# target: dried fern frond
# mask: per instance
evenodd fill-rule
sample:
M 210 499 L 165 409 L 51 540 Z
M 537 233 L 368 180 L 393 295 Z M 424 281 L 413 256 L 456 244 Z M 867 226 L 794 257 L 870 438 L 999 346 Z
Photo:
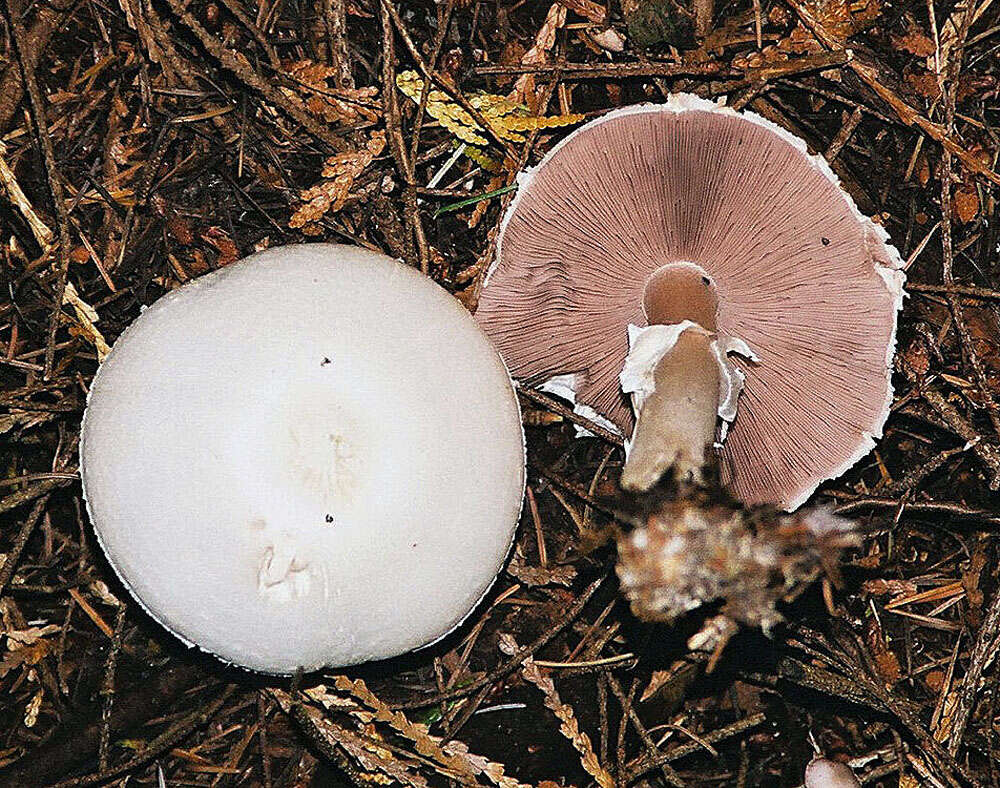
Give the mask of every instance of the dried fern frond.
M 337 154 L 327 159 L 322 170 L 324 181 L 300 192 L 299 199 L 302 203 L 294 212 L 289 221 L 289 226 L 296 229 L 301 228 L 306 235 L 318 234 L 319 229 L 316 224 L 326 213 L 335 213 L 342 209 L 349 197 L 356 179 L 384 149 L 386 142 L 385 132 L 380 130 L 373 133 L 365 148 L 358 151 Z
M 583 768 L 591 775 L 601 788 L 614 788 L 615 784 L 613 777 L 601 764 L 588 735 L 580 730 L 573 708 L 562 701 L 551 678 L 544 676 L 535 661 L 529 655 L 522 664 L 521 672 L 525 680 L 537 687 L 544 694 L 544 704 L 560 721 L 560 731 L 571 743 L 580 755 Z M 500 650 L 512 657 L 520 649 L 513 637 L 507 633 L 501 633 L 500 638 Z
M 380 119 L 380 108 L 375 100 L 378 94 L 378 88 L 373 86 L 350 89 L 338 89 L 331 86 L 328 81 L 338 75 L 338 68 L 309 60 L 301 60 L 283 64 L 284 71 L 291 79 L 299 84 L 300 90 L 296 91 L 286 87 L 282 89 L 289 95 L 298 95 L 312 114 L 330 123 L 356 124 L 365 122 L 374 123 Z
M 471 753 L 463 743 L 453 740 L 443 743 L 441 738 L 431 735 L 427 725 L 410 721 L 401 711 L 393 711 L 371 691 L 361 679 L 352 680 L 344 676 L 336 676 L 335 681 L 336 690 L 347 693 L 366 708 L 370 713 L 361 712 L 361 717 L 389 725 L 396 733 L 413 743 L 417 753 L 435 764 L 435 769 L 441 773 L 461 776 L 459 780 L 475 783 L 477 777 L 485 777 L 500 788 L 528 788 L 515 779 L 506 775 L 504 766 L 481 756 Z

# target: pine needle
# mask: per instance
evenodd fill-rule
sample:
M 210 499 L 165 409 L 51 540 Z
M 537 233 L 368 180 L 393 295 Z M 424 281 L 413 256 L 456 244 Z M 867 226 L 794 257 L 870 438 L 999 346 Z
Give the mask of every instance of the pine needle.
M 507 186 L 478 194 L 478 195 L 452 203 L 437 209 L 433 215 L 433 219 L 443 214 L 459 210 L 465 207 L 493 197 L 502 195 L 517 189 L 517 184 L 512 184 Z

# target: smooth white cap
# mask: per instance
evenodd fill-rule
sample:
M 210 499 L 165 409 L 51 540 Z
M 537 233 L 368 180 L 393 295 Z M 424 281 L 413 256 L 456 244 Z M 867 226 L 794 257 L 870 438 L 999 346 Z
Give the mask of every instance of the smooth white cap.
M 848 765 L 819 756 L 815 756 L 806 767 L 804 788 L 860 788 L 860 783 Z
M 91 521 L 111 564 L 142 606 L 177 637 L 238 665 L 264 672 L 285 673 L 387 658 L 429 644 L 453 630 L 485 595 L 507 555 L 519 517 L 524 485 L 524 444 L 517 399 L 503 363 L 462 305 L 427 277 L 383 255 L 348 246 L 309 244 L 270 249 L 201 278 L 159 299 L 122 334 L 93 381 L 81 433 L 81 474 Z

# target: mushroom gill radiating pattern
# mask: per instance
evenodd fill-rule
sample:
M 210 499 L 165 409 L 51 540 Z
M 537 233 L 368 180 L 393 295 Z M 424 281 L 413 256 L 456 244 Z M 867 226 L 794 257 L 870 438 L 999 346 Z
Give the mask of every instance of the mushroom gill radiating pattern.
M 496 344 L 514 376 L 533 386 L 557 374 L 577 374 L 577 402 L 594 408 L 628 434 L 635 420 L 617 379 L 628 350 L 627 324 L 645 325 L 641 302 L 646 279 L 663 264 L 687 260 L 706 268 L 719 289 L 718 333 L 743 339 L 760 358 L 759 364 L 737 360 L 748 376 L 738 412 L 720 455 L 723 478 L 742 501 L 797 507 L 822 480 L 838 475 L 869 451 L 886 418 L 892 389 L 889 370 L 902 285 L 901 261 L 880 230 L 860 214 L 823 161 L 808 156 L 803 142 L 759 117 L 733 113 L 689 96 L 664 105 L 632 108 L 607 115 L 572 134 L 525 177 L 506 217 L 496 262 L 482 294 L 476 318 Z

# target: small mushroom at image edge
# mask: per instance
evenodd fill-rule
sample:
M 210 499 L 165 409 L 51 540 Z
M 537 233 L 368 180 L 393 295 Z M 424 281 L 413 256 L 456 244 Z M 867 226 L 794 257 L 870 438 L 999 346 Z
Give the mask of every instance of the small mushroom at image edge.
M 571 398 L 578 411 L 627 436 L 622 488 L 647 491 L 671 468 L 678 479 L 700 482 L 706 465 L 718 465 L 721 482 L 744 505 L 768 504 L 793 511 L 825 480 L 839 476 L 872 449 L 889 413 L 897 315 L 903 299 L 903 262 L 882 228 L 862 215 L 822 158 L 808 154 L 804 141 L 753 113 L 739 113 L 690 95 L 678 94 L 662 105 L 641 105 L 613 111 L 570 134 L 519 179 L 519 188 L 503 221 L 496 258 L 486 277 L 476 316 L 517 380 Z
M 818 755 L 810 761 L 805 771 L 805 777 L 804 788 L 860 788 L 861 784 L 850 767 L 845 764 Z
M 81 472 L 90 520 L 112 567 L 146 611 L 181 640 L 248 669 L 279 675 L 390 657 L 433 643 L 457 627 L 487 593 L 509 551 L 521 508 L 525 479 L 525 451 L 518 403 L 509 375 L 495 350 L 460 303 L 425 276 L 386 256 L 347 246 L 309 244 L 270 249 L 202 277 L 160 298 L 121 335 L 92 382 L 82 427 Z

